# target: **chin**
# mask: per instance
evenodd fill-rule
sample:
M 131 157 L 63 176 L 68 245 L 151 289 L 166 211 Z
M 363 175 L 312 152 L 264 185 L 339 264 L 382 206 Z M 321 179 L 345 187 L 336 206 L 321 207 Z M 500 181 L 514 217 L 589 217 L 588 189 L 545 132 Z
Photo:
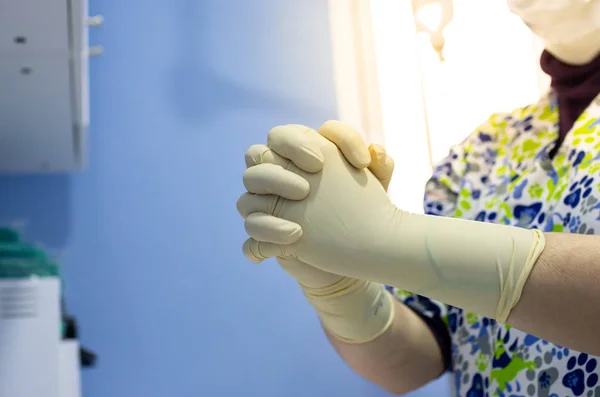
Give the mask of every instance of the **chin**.
M 576 66 L 582 66 L 590 63 L 594 60 L 600 55 L 600 51 L 597 51 L 589 53 L 570 52 L 559 49 L 560 50 L 555 50 L 549 47 L 546 47 L 546 50 L 556 58 L 562 62 L 569 65 Z
M 572 43 L 553 44 L 549 43 L 545 43 L 545 50 L 561 61 L 567 64 L 578 66 L 588 64 L 600 56 L 600 30 L 591 33 Z

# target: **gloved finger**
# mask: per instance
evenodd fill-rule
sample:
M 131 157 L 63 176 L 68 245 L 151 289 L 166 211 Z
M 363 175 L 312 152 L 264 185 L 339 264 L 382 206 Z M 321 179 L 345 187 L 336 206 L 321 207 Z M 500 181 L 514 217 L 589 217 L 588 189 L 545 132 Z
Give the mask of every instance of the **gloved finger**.
M 291 161 L 281 156 L 271 150 L 268 146 L 262 144 L 258 144 L 250 147 L 247 151 L 245 155 L 245 160 L 247 168 L 260 164 L 267 163 L 278 165 L 286 168 Z
M 308 127 L 300 125 L 287 125 L 283 126 L 278 126 L 270 130 L 268 136 L 268 147 L 281 156 L 291 161 L 299 168 L 307 172 L 315 173 L 321 170 L 324 162 L 324 157 L 319 145 L 316 132 L 312 129 Z
M 243 247 L 243 251 L 245 256 L 251 261 L 255 263 L 259 263 L 268 258 L 278 256 L 285 256 L 283 246 L 277 244 L 260 242 L 250 238 L 244 242 Z
M 239 213 L 245 220 L 251 213 L 259 212 L 273 214 L 278 200 L 278 196 L 270 195 L 263 195 L 248 193 L 247 192 L 240 196 L 236 204 Z
M 315 288 L 322 288 L 330 286 L 339 281 L 344 277 L 323 271 L 301 261 L 290 258 L 276 257 L 277 261 L 283 269 L 304 287 Z
M 369 150 L 371 158 L 371 162 L 369 169 L 380 182 L 386 191 L 391 180 L 394 169 L 394 161 L 387 153 L 384 147 L 376 144 L 369 145 Z
M 278 165 L 264 163 L 248 168 L 243 175 L 243 182 L 248 192 L 256 194 L 271 194 L 283 197 L 292 200 L 302 200 L 308 196 L 310 189 L 309 183 L 299 175 L 285 169 Z
M 302 235 L 302 228 L 297 223 L 282 219 L 266 213 L 255 212 L 248 215 L 245 220 L 245 229 L 249 236 L 255 240 L 261 242 L 285 245 L 294 243 L 298 241 Z
M 343 154 L 347 161 L 355 167 L 359 169 L 363 169 L 370 165 L 371 159 L 368 148 L 361 135 L 355 130 L 349 126 L 341 122 L 332 120 L 325 123 L 319 128 L 318 133 L 336 145 Z

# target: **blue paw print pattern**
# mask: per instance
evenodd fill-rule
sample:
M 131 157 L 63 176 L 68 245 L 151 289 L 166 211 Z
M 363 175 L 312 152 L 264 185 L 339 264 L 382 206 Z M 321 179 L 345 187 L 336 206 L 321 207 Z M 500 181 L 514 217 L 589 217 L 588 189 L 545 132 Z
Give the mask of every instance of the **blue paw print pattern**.
M 585 157 L 586 152 L 582 150 L 578 151 L 576 149 L 572 149 L 569 154 L 568 159 L 573 165 L 573 167 L 577 167 L 582 161 Z
M 591 194 L 592 190 L 591 186 L 593 182 L 594 178 L 587 175 L 580 180 L 576 182 L 571 185 L 569 189 L 569 193 L 564 199 L 564 204 L 572 207 L 573 208 L 577 207 L 581 200 L 587 198 Z
M 533 116 L 527 116 L 526 118 L 519 120 L 518 118 L 513 124 L 514 127 L 521 127 L 523 131 L 528 131 L 532 129 L 533 127 L 533 123 L 534 119 Z
M 528 183 L 528 180 L 526 179 L 522 180 L 517 186 L 515 186 L 513 193 L 513 197 L 516 199 L 521 199 L 523 196 L 523 192 Z
M 585 353 L 580 353 L 579 356 L 574 356 L 570 358 L 567 364 L 567 369 L 569 372 L 564 375 L 562 380 L 562 384 L 573 392 L 574 396 L 581 396 L 587 388 L 594 388 L 598 383 L 598 374 L 594 372 L 596 369 L 598 364 L 596 359 L 589 356 Z
M 489 142 L 493 139 L 491 135 L 484 132 L 480 131 L 478 135 L 479 138 L 482 143 Z
M 493 212 L 480 211 L 482 212 L 479 212 L 475 219 L 476 221 L 485 222 L 492 222 L 496 219 L 497 215 L 497 213 L 492 211 Z
M 515 217 L 519 221 L 519 225 L 525 226 L 530 224 L 534 220 L 536 219 L 542 208 L 542 202 L 536 202 L 530 205 L 516 205 L 513 212 Z
M 483 377 L 479 374 L 477 374 L 473 376 L 473 378 L 471 387 L 469 390 L 466 395 L 466 397 L 484 397 L 485 392 L 484 387 Z
M 567 358 L 570 352 L 571 351 L 567 348 L 564 348 L 560 346 L 556 345 L 556 347 L 553 347 L 551 353 L 552 351 L 552 356 L 558 358 L 556 359 L 560 360 L 564 357 Z

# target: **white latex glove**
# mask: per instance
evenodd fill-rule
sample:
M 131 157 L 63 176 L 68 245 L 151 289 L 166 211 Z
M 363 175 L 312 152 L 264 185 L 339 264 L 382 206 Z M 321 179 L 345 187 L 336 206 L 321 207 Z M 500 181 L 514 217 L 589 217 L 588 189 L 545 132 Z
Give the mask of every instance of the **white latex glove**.
M 379 182 L 370 171 L 356 168 L 349 164 L 334 144 L 307 127 L 283 126 L 270 130 L 268 147 L 290 162 L 263 163 L 248 169 L 244 175 L 244 183 L 250 195 L 239 206 L 254 209 L 246 212 L 246 230 L 252 238 L 245 243 L 244 251 L 248 257 L 257 262 L 272 256 L 299 260 L 330 273 L 396 286 L 504 322 L 517 301 L 532 267 L 544 247 L 544 237 L 540 232 L 492 224 L 412 214 L 396 209 Z M 325 164 L 319 173 L 322 158 Z
M 381 285 L 368 281 L 351 278 L 326 272 L 295 259 L 285 258 L 276 258 L 284 270 L 298 281 L 307 299 L 316 310 L 320 317 L 324 327 L 335 337 L 346 342 L 362 343 L 376 338 L 388 328 L 393 317 L 392 296 L 386 292 Z M 378 145 L 366 146 L 361 136 L 354 130 L 335 121 L 325 123 L 319 130 L 319 133 L 336 143 L 349 162 L 358 169 L 369 168 L 373 174 L 377 176 L 382 186 L 387 189 L 393 172 L 394 162 L 386 153 L 384 148 Z M 265 163 L 282 166 L 288 165 L 289 161 L 275 154 L 265 145 L 254 145 L 246 152 L 246 164 L 248 168 Z M 277 199 L 273 197 L 259 196 L 245 193 L 238 202 L 238 211 L 245 217 L 260 209 L 265 199 L 270 200 L 273 205 Z M 272 223 L 267 226 L 275 234 L 283 232 L 287 236 L 286 223 L 274 218 L 269 218 Z M 308 153 L 308 159 L 304 162 L 312 169 L 321 169 L 323 160 Z M 291 127 L 299 129 L 298 135 L 293 135 L 294 139 L 302 139 L 303 126 Z M 292 154 L 295 146 L 285 142 Z M 297 197 L 302 197 L 309 193 L 307 189 Z M 269 141 L 273 145 L 273 137 L 277 138 L 275 133 Z M 284 139 L 292 136 L 286 135 Z

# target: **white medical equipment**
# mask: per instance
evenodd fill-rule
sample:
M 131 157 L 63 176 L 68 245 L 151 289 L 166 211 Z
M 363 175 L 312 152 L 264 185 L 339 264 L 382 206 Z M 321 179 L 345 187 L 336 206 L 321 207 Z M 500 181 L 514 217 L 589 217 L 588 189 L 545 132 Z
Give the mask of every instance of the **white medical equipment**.
M 0 395 L 7 396 L 34 397 L 59 397 L 60 373 L 60 314 L 59 279 L 52 277 L 47 278 L 19 279 L 0 279 Z
M 74 172 L 83 169 L 86 163 L 87 131 L 89 122 L 88 99 L 88 57 L 102 52 L 102 47 L 88 47 L 88 27 L 102 24 L 102 17 L 88 17 L 87 0 L 1 0 L 0 5 L 0 173 Z
M 95 360 L 95 355 L 80 348 L 77 336 L 77 327 L 75 319 L 67 314 L 65 305 L 61 298 L 60 275 L 58 263 L 40 247 L 22 241 L 17 231 L 6 228 L 0 228 L 0 396 L 31 397 L 81 397 L 81 366 L 92 363 L 89 359 Z

